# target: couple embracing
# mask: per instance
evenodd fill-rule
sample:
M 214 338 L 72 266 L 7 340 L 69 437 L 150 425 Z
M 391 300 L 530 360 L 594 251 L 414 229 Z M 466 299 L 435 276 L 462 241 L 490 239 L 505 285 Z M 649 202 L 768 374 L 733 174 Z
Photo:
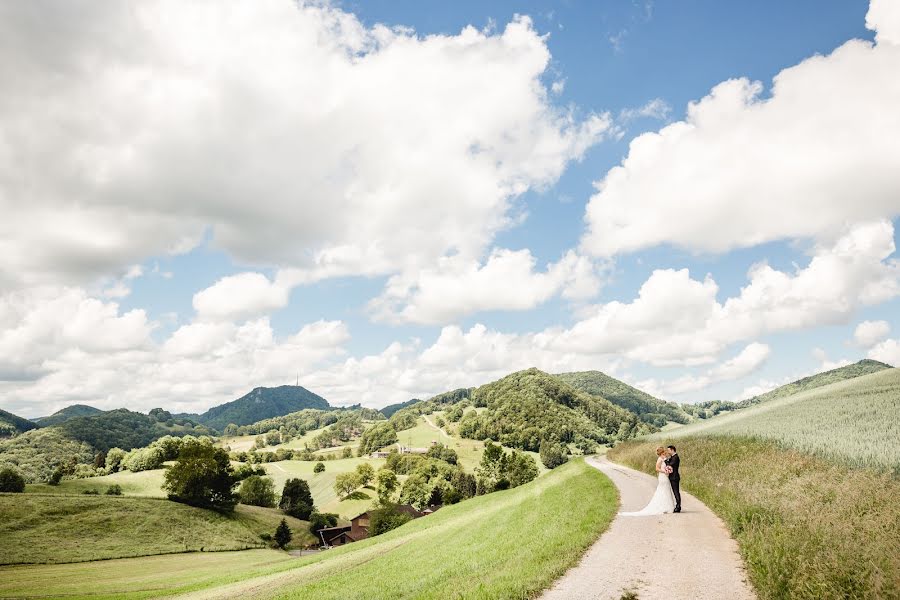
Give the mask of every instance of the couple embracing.
M 657 456 L 656 469 L 658 482 L 656 490 L 649 503 L 642 510 L 635 512 L 628 512 L 620 513 L 624 516 L 641 516 L 656 515 L 681 512 L 680 477 L 679 471 L 680 459 L 674 446 L 670 445 L 666 447 L 659 447 L 656 451 Z

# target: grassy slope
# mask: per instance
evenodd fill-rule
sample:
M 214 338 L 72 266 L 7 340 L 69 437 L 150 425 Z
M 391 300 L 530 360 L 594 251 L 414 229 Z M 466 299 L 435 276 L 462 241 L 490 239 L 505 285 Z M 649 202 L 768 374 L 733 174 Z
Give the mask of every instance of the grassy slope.
M 120 569 L 104 568 L 110 563 L 88 563 L 61 568 L 53 566 L 0 569 L 0 595 L 27 596 L 97 593 L 95 597 L 136 598 L 150 590 L 173 592 L 207 588 L 208 597 L 250 596 L 330 599 L 427 598 L 472 597 L 495 598 L 532 598 L 570 567 L 609 524 L 617 509 L 615 488 L 602 474 L 577 459 L 522 487 L 468 500 L 412 522 L 388 534 L 312 556 L 272 565 L 248 566 L 236 561 L 222 568 L 215 582 L 207 564 L 201 564 L 209 555 L 185 555 L 174 573 L 155 563 L 159 557 L 119 561 Z M 239 555 L 265 562 L 268 557 L 245 551 Z M 32 586 L 45 574 L 47 580 L 39 589 Z M 136 572 L 147 573 L 143 578 L 133 577 Z M 197 570 L 186 568 L 197 563 Z
M 229 516 L 160 499 L 77 495 L 0 494 L 0 556 L 4 563 L 60 563 L 180 552 L 233 550 L 263 547 L 259 533 L 273 533 L 281 515 L 272 510 L 240 506 L 234 514 Z M 297 533 L 295 546 L 313 541 L 305 522 L 288 518 Z
M 652 436 L 652 438 L 670 440 L 693 435 L 737 435 L 754 436 L 776 440 L 784 445 L 854 466 L 863 466 L 900 471 L 900 386 L 900 369 L 885 369 L 875 373 L 817 388 L 729 413 Z
M 63 479 L 57 487 L 46 484 L 30 484 L 26 486 L 26 492 L 31 493 L 54 494 L 79 494 L 86 490 L 95 490 L 102 494 L 113 484 L 119 484 L 124 494 L 131 496 L 137 496 L 163 498 L 167 495 L 162 488 L 164 478 L 165 468 L 132 473 L 128 471 L 124 471 L 109 475 L 80 479 Z
M 779 446 L 773 442 L 736 437 L 692 437 L 678 440 L 679 453 L 682 457 L 682 487 L 702 500 L 725 521 L 739 545 L 752 582 L 762 600 L 843 598 L 847 599 L 900 598 L 900 553 L 896 552 L 900 534 L 900 480 L 869 470 L 856 470 Z M 655 441 L 621 444 L 608 453 L 612 459 L 649 472 L 653 469 Z

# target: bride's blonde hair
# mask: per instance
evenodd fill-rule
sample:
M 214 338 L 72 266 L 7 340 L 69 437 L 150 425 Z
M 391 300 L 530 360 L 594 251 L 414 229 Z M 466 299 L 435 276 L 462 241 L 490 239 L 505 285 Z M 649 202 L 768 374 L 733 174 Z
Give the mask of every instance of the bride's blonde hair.
M 658 447 L 656 450 L 657 457 L 658 456 L 660 456 L 665 453 L 665 448 L 663 447 Z

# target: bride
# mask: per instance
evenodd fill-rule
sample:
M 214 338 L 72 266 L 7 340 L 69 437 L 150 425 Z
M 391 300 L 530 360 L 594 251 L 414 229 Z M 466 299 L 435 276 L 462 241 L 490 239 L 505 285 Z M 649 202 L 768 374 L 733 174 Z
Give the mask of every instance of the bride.
M 626 516 L 644 516 L 666 514 L 673 512 L 675 505 L 675 500 L 671 485 L 668 478 L 668 467 L 665 463 L 665 448 L 660 447 L 655 450 L 658 457 L 655 470 L 657 472 L 658 484 L 655 492 L 649 503 L 641 510 L 636 512 L 622 512 L 621 515 Z

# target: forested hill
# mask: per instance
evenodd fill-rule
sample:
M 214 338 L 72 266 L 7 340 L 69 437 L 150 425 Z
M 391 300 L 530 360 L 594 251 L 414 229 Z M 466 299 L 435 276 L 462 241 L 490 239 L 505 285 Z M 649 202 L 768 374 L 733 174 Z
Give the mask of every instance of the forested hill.
M 9 437 L 36 428 L 36 424 L 29 420 L 0 409 L 0 438 L 5 437 Z
M 301 386 L 280 386 L 274 388 L 258 387 L 239 399 L 214 407 L 195 418 L 202 424 L 220 431 L 229 424 L 248 425 L 262 420 L 285 415 L 305 409 L 316 409 L 327 410 L 332 408 L 325 399 Z
M 533 368 L 515 373 L 471 391 L 459 389 L 455 394 L 457 398 L 470 397 L 465 401 L 487 410 L 465 412 L 459 420 L 458 431 L 464 437 L 479 439 L 493 439 L 507 446 L 537 451 L 544 440 L 576 445 L 586 451 L 593 451 L 597 443 L 607 443 L 650 431 L 649 426 L 640 423 L 636 415 L 602 398 L 584 393 L 556 377 Z
M 592 396 L 598 396 L 604 398 L 614 404 L 638 415 L 642 421 L 662 426 L 668 421 L 683 423 L 688 423 L 692 419 L 677 403 L 660 400 L 643 391 L 638 389 L 598 371 L 584 371 L 558 374 L 554 376 L 577 389 Z
M 414 398 L 404 402 L 392 404 L 379 409 L 379 411 L 385 418 L 389 418 L 398 411 L 411 406 L 421 401 L 420 399 Z
M 34 418 L 34 422 L 43 427 L 60 424 L 74 417 L 87 416 L 91 416 L 99 414 L 105 411 L 87 405 L 75 404 L 64 408 L 46 417 Z

